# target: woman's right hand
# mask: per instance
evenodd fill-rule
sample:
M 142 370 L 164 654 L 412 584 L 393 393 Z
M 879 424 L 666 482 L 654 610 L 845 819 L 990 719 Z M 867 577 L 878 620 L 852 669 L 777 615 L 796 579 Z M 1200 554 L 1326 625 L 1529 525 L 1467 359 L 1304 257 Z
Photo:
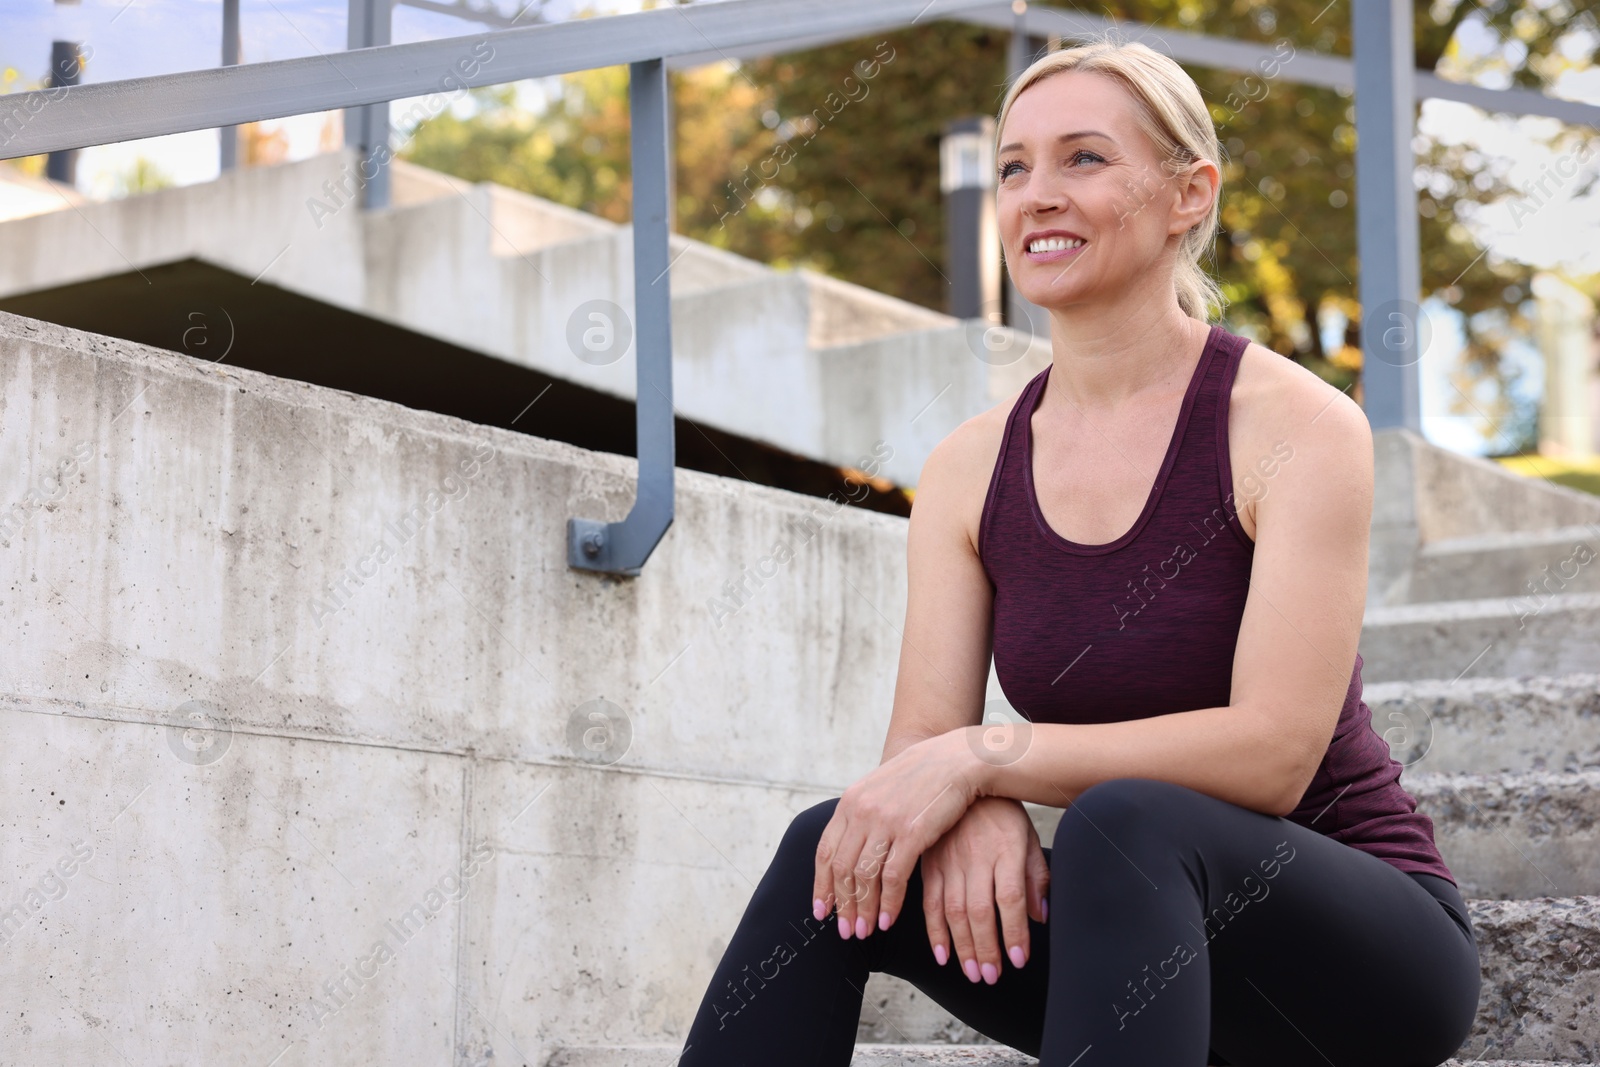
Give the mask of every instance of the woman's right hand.
M 942 967 L 954 955 L 969 979 L 995 984 L 1002 969 L 1002 934 L 1007 957 L 1019 968 L 1031 957 L 1029 918 L 1046 922 L 1050 872 L 1035 827 L 1022 803 L 1012 798 L 988 796 L 974 802 L 963 817 L 920 857 L 924 914 L 934 955 Z M 1000 930 L 996 928 L 996 906 L 1000 914 Z

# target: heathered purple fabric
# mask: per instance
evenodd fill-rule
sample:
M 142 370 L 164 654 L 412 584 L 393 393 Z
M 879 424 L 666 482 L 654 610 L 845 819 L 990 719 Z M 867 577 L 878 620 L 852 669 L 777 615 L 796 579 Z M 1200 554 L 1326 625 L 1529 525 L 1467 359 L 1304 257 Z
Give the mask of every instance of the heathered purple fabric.
M 1028 383 L 1011 412 L 983 511 L 979 535 L 979 554 L 994 591 L 994 657 L 996 674 L 1011 705 L 1035 723 L 1098 723 L 1127 720 L 1230 704 L 1234 652 L 1247 595 L 1254 547 L 1235 513 L 1228 446 L 1228 400 L 1246 340 L 1214 326 L 1184 399 L 1173 437 L 1144 510 L 1124 536 L 1104 545 L 1081 545 L 1051 530 L 1037 505 L 1031 461 L 1031 419 L 1051 370 L 1047 368 Z M 1326 754 L 1299 806 L 1286 818 L 1387 861 L 1402 871 L 1429 873 L 1456 883 L 1434 842 L 1433 823 L 1399 782 L 1402 767 L 1373 726 L 1370 710 L 1362 699 L 1361 656 L 1357 654 L 1343 708 Z M 1287 451 L 1252 462 L 1267 487 L 1280 462 L 1294 461 Z

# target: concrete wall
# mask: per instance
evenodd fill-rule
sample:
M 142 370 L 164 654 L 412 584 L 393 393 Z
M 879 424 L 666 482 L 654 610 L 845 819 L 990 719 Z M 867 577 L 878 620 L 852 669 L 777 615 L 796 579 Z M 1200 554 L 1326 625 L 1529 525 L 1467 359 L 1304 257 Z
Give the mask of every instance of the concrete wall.
M 0 712 L 6 732 L 0 844 L 11 883 L 0 898 L 5 1060 L 20 1063 L 396 1064 L 540 1063 L 553 1045 L 679 1039 L 746 900 L 793 814 L 841 789 L 877 763 L 889 711 L 904 601 L 904 520 L 680 470 L 676 521 L 637 580 L 575 572 L 564 565 L 566 517 L 621 518 L 631 502 L 634 462 L 0 314 L 0 623 Z M 783 540 L 794 554 L 719 624 L 709 603 Z M 712 932 L 679 922 L 689 901 L 727 921 Z

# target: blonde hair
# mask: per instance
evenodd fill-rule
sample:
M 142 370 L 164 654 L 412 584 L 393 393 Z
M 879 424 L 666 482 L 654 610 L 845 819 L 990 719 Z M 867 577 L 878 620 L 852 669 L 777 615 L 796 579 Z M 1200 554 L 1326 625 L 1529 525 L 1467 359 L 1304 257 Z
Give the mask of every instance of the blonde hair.
M 1018 76 L 1004 97 L 995 127 L 1000 132 L 1019 94 L 1048 77 L 1070 70 L 1101 74 L 1116 79 L 1135 99 L 1140 127 L 1169 164 L 1168 175 L 1198 158 L 1221 164 L 1221 146 L 1213 122 L 1196 84 L 1177 62 L 1141 43 L 1104 40 L 1050 52 L 1036 61 Z M 1206 218 L 1186 231 L 1180 240 L 1174 270 L 1174 281 L 1179 307 L 1190 317 L 1211 322 L 1213 307 L 1219 311 L 1226 304 L 1218 285 L 1200 264 L 1214 237 L 1220 219 L 1220 187 Z

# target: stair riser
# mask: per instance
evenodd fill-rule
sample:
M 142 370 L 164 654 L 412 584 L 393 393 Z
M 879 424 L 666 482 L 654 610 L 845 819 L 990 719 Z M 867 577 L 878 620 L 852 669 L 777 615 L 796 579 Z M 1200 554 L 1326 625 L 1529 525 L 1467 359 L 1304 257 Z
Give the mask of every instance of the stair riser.
M 1522 598 L 1534 606 L 1552 594 L 1600 592 L 1600 539 L 1590 536 L 1585 539 L 1555 543 L 1534 543 L 1468 552 L 1451 552 L 1420 556 L 1413 571 L 1407 596 L 1409 603 L 1504 597 Z
M 1466 897 L 1499 899 L 1600 894 L 1600 771 L 1577 775 L 1520 775 L 1505 777 L 1418 775 L 1403 779 L 1404 786 L 1418 800 L 1418 808 L 1433 820 L 1436 843 Z
M 1521 686 L 1511 682 L 1416 686 L 1388 682 L 1366 688 L 1364 698 L 1371 711 L 1374 728 L 1389 741 L 1393 756 L 1407 766 L 1407 773 L 1483 774 L 1536 771 L 1568 772 L 1600 768 L 1600 678 L 1581 676 L 1568 680 L 1542 680 L 1538 686 Z
M 1493 612 L 1440 610 L 1389 619 L 1387 611 L 1364 624 L 1360 640 L 1364 682 L 1521 676 L 1593 673 L 1600 669 L 1600 603 L 1586 596 L 1579 605 L 1553 603 L 1540 610 L 1516 608 L 1509 601 Z

